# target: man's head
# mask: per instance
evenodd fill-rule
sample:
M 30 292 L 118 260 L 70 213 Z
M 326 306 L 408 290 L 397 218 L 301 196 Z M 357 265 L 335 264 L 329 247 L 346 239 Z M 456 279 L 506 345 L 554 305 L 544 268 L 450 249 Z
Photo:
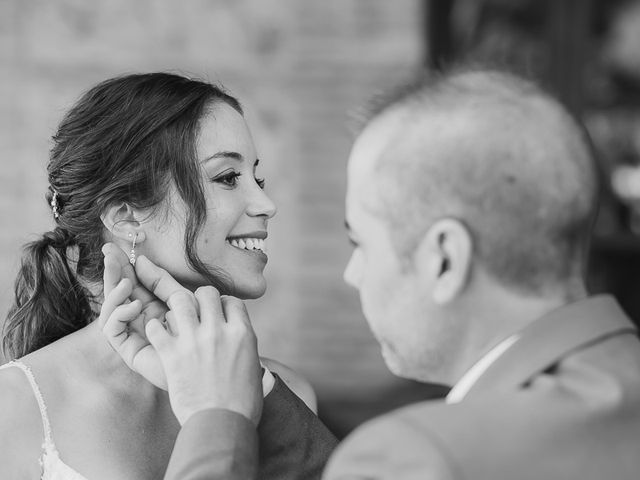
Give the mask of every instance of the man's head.
M 359 289 L 364 313 L 379 341 L 389 368 L 397 374 L 415 379 L 445 381 L 461 349 L 470 348 L 475 323 L 490 315 L 492 303 L 509 295 L 511 299 L 557 298 L 567 301 L 581 292 L 589 230 L 596 210 L 597 179 L 590 148 L 583 131 L 562 106 L 531 83 L 507 74 L 487 71 L 460 71 L 435 79 L 423 79 L 384 99 L 377 107 L 353 147 L 348 167 L 347 220 L 356 248 L 345 272 L 346 281 Z

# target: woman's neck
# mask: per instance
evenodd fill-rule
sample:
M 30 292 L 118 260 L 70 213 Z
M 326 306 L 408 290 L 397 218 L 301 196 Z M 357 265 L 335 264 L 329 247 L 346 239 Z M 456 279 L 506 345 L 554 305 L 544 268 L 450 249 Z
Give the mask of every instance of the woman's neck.
M 138 374 L 130 369 L 113 349 L 102 332 L 97 320 L 87 326 L 29 355 L 35 359 L 36 355 L 46 361 L 52 357 L 56 359 L 56 371 L 73 382 L 95 382 L 99 383 L 108 390 L 122 396 L 145 397 L 164 397 L 167 393 L 158 389 Z

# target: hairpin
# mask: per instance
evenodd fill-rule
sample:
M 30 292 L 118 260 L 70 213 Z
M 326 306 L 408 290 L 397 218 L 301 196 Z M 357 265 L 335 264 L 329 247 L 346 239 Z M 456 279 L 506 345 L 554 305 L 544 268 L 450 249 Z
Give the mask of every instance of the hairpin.
M 58 194 L 56 190 L 52 188 L 53 194 L 50 203 L 54 219 L 58 219 L 60 215 L 59 214 Z

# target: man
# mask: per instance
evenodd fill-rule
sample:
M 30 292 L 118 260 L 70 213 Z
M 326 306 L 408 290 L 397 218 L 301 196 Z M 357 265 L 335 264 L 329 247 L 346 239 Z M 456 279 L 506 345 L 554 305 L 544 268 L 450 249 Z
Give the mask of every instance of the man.
M 637 478 L 640 467 L 640 345 L 632 325 L 611 297 L 588 297 L 583 283 L 589 232 L 596 210 L 597 177 L 587 139 L 567 111 L 533 85 L 508 75 L 488 72 L 461 72 L 433 81 L 422 81 L 383 100 L 353 148 L 348 170 L 347 219 L 356 248 L 344 277 L 359 290 L 364 312 L 390 369 L 399 376 L 454 385 L 446 402 L 427 402 L 402 409 L 359 428 L 337 451 L 325 472 L 326 478 L 383 478 L 494 479 L 557 478 L 570 479 Z
M 391 371 L 402 377 L 455 385 L 445 401 L 416 403 L 367 423 L 348 437 L 333 455 L 322 477 L 329 480 L 348 479 L 637 479 L 640 470 L 640 345 L 634 327 L 610 296 L 588 297 L 583 281 L 590 228 L 598 205 L 596 172 L 586 136 L 569 114 L 555 101 L 530 83 L 506 74 L 483 71 L 459 71 L 434 79 L 424 79 L 380 100 L 354 146 L 349 160 L 346 217 L 354 251 L 344 278 L 360 292 L 362 308 Z M 223 411 L 247 428 L 229 439 L 229 445 L 242 445 L 253 436 L 250 419 L 257 408 L 228 408 L 223 402 L 200 405 L 197 415 L 212 420 Z M 168 377 L 180 378 L 180 348 L 159 350 Z M 175 452 L 171 465 L 183 468 L 195 462 L 184 450 Z M 155 334 L 165 335 L 156 323 L 150 333 L 151 343 L 160 345 Z M 186 424 L 181 435 L 202 430 L 198 424 Z M 203 465 L 207 446 L 193 444 Z M 250 359 L 252 347 L 246 347 L 237 357 Z M 257 381 L 247 374 L 244 391 Z M 184 318 L 198 319 L 195 307 Z M 238 462 L 251 462 L 251 454 Z

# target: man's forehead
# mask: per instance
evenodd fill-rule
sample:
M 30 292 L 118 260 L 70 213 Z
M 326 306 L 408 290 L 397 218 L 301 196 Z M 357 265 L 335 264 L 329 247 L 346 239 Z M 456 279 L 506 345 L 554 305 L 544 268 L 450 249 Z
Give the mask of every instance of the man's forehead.
M 350 190 L 346 197 L 345 222 L 349 234 L 358 237 L 370 235 L 381 229 L 383 225 L 379 195 L 376 195 L 371 187 L 364 187 L 366 188 Z
M 364 129 L 355 142 L 348 163 L 346 204 L 348 217 L 351 214 L 379 217 L 381 208 L 381 185 L 379 167 L 380 161 L 400 144 L 407 129 L 408 118 L 405 111 L 392 111 L 381 115 L 375 119 Z
M 360 172 L 379 167 L 381 161 L 391 160 L 395 161 L 410 157 L 414 160 L 423 161 L 426 153 L 431 153 L 437 150 L 457 147 L 461 136 L 470 136 L 475 129 L 473 124 L 475 120 L 471 120 L 468 116 L 460 115 L 458 111 L 442 111 L 441 109 L 421 110 L 405 107 L 393 110 L 378 117 L 368 125 L 357 139 L 353 147 L 350 164 L 356 171 Z
M 367 176 L 373 174 L 377 164 L 380 158 L 399 135 L 399 130 L 401 126 L 401 120 L 399 115 L 392 113 L 384 114 L 372 121 L 362 132 L 356 140 L 352 149 L 348 164 L 348 175 L 350 183 L 359 183 L 364 181 Z
M 348 186 L 346 197 L 346 209 L 347 221 L 352 214 L 361 215 L 362 213 L 373 214 L 377 213 L 380 209 L 380 196 L 373 182 L 369 183 L 365 182 L 354 182 Z

